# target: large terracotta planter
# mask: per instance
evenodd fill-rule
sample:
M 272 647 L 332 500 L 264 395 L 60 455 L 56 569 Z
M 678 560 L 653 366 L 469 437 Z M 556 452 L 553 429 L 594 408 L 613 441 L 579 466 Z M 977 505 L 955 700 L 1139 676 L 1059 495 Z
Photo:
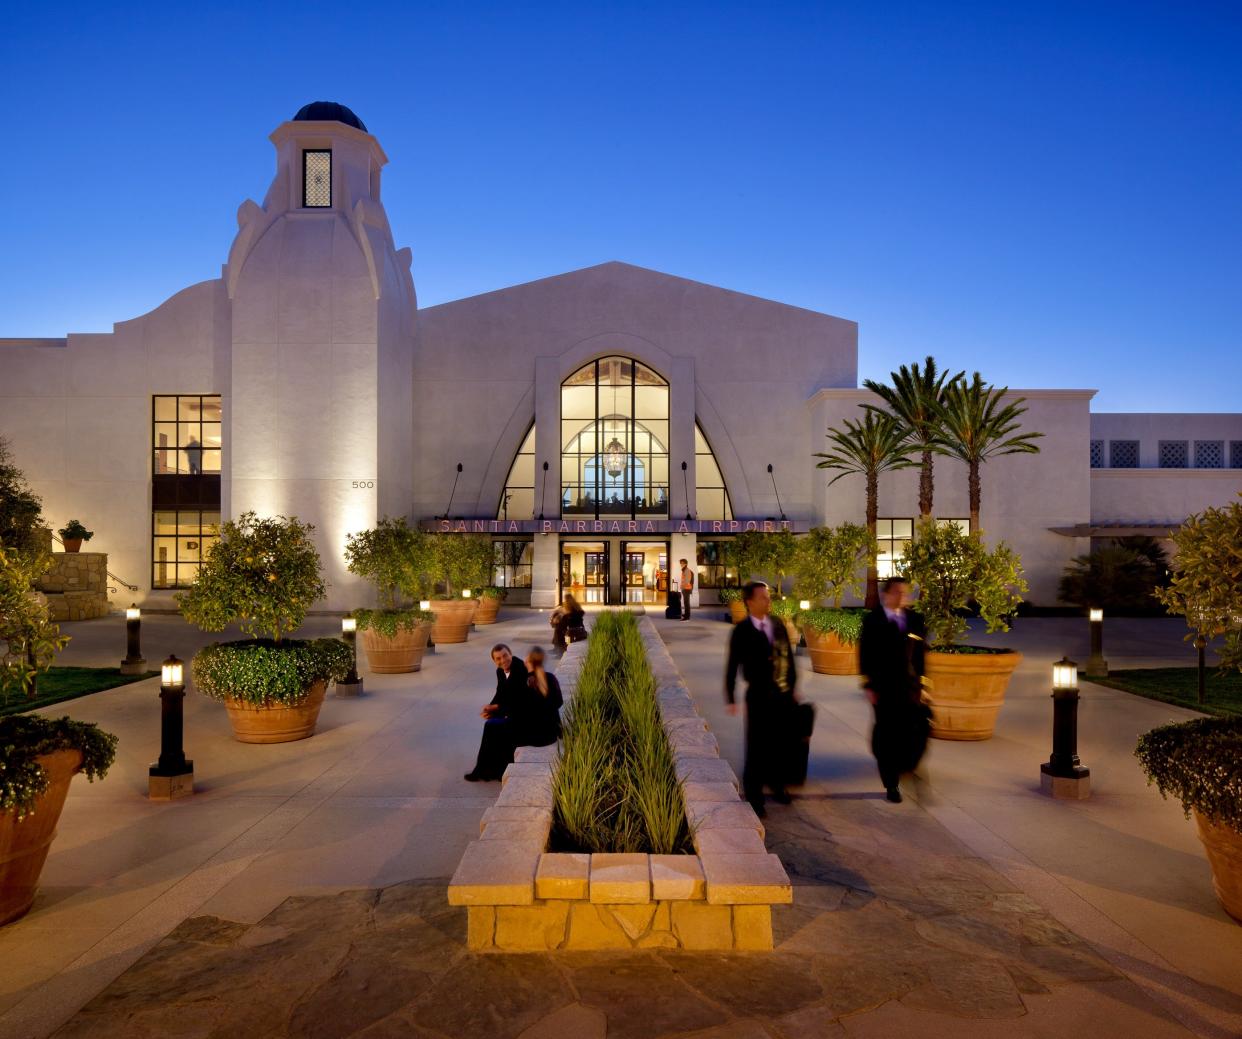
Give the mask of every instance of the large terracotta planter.
M 430 636 L 437 645 L 451 643 L 458 643 L 466 641 L 478 606 L 477 600 L 471 599 L 431 600 L 431 611 L 437 615 Z
M 421 668 L 421 662 L 427 646 L 432 625 L 424 620 L 411 629 L 400 629 L 390 638 L 368 628 L 360 631 L 361 639 L 366 655 L 368 669 L 374 673 L 385 674 L 418 672 Z
M 56 829 L 72 779 L 82 765 L 82 753 L 76 750 L 62 749 L 35 759 L 48 775 L 50 785 L 37 802 L 33 812 L 19 822 L 15 811 L 0 812 L 0 925 L 16 920 L 28 912 L 35 898 L 38 880 L 56 833 Z
M 492 624 L 497 621 L 498 613 L 502 601 L 499 597 L 481 596 L 476 600 L 477 608 L 474 618 L 473 623 L 477 625 L 482 624 Z
M 83 542 L 83 538 L 68 538 L 63 540 L 63 547 L 65 552 L 70 553 L 79 553 Z
M 809 627 L 802 629 L 814 673 L 837 675 L 856 675 L 860 673 L 858 644 L 843 642 L 835 631 L 820 633 Z
M 744 601 L 739 600 L 728 603 L 731 622 L 735 624 L 747 618 L 748 612 Z
M 264 744 L 291 742 L 307 738 L 314 734 L 318 716 L 325 696 L 326 682 L 321 680 L 311 685 L 304 700 L 295 706 L 277 704 L 262 706 L 230 699 L 224 701 L 236 740 L 243 743 Z
M 801 638 L 801 634 L 797 626 L 793 620 L 781 617 L 777 617 L 775 619 L 781 621 L 785 628 L 791 647 L 795 648 L 799 645 Z
M 941 739 L 964 741 L 977 741 L 991 738 L 1010 678 L 1022 659 L 1021 652 L 964 654 L 927 651 L 924 670 L 933 687 L 929 690 L 933 714 L 931 736 Z
M 1213 873 L 1213 888 L 1224 909 L 1237 921 L 1242 922 L 1242 833 L 1228 825 L 1214 822 L 1194 810 L 1194 818 Z

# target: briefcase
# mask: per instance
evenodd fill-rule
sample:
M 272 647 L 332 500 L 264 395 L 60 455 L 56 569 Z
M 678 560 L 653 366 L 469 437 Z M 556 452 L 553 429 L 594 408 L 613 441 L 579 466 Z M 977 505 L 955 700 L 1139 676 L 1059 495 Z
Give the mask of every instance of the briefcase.
M 808 770 L 810 742 L 815 720 L 815 706 L 811 703 L 801 702 L 794 705 L 790 717 L 786 775 L 785 782 L 787 786 L 801 786 L 806 782 Z

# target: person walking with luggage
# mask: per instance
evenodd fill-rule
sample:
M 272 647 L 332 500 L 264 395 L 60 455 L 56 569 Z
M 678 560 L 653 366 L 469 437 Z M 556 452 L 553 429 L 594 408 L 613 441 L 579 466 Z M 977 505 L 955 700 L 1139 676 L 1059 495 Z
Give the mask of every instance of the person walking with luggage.
M 770 590 L 765 582 L 749 582 L 742 591 L 749 616 L 735 625 L 731 637 L 725 680 L 725 691 L 728 714 L 736 715 L 735 687 L 737 672 L 740 668 L 747 684 L 745 695 L 745 760 L 743 772 L 744 795 L 759 817 L 765 816 L 764 789 L 770 787 L 774 801 L 788 805 L 791 799 L 785 788 L 783 751 L 789 743 L 796 677 L 794 655 L 785 626 L 770 615 Z
M 921 680 L 924 672 L 925 630 L 922 615 L 907 609 L 908 583 L 900 577 L 893 577 L 883 583 L 880 603 L 864 618 L 860 642 L 860 666 L 864 677 L 863 688 L 875 711 L 872 746 L 887 799 L 895 804 L 903 801 L 899 786 L 900 776 L 916 767 L 926 747 L 929 731 L 929 710 L 921 701 Z
M 683 558 L 679 561 L 681 566 L 680 579 L 680 589 L 682 604 L 681 620 L 690 620 L 691 596 L 694 588 L 695 578 L 695 571 L 689 567 L 687 560 Z

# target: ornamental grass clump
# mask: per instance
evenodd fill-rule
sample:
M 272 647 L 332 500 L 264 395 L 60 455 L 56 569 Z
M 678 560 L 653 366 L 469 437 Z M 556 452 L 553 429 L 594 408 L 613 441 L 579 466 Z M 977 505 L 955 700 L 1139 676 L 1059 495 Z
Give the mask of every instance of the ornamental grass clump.
M 1242 833 L 1242 718 L 1202 718 L 1154 728 L 1139 738 L 1135 753 L 1149 781 L 1157 786 L 1162 796 L 1177 798 L 1187 816 L 1193 811 L 1219 825 L 1224 825 Z
M 656 697 L 656 685 L 634 614 L 603 613 L 593 628 L 574 696 L 565 711 L 561 752 L 554 778 L 554 828 L 551 844 L 559 850 L 590 852 L 684 853 L 691 849 L 683 798 Z

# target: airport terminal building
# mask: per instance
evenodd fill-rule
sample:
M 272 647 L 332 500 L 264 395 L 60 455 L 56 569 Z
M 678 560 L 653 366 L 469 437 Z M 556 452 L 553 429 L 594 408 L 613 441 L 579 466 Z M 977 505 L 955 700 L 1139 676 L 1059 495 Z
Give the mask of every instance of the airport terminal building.
M 549 606 L 570 589 L 592 603 L 661 602 L 679 557 L 697 561 L 702 602 L 739 578 L 722 564 L 722 545 L 740 530 L 794 530 L 864 518 L 862 478 L 838 480 L 815 465 L 827 429 L 859 413 L 856 323 L 614 261 L 424 309 L 417 306 L 410 248 L 397 248 L 380 196 L 386 154 L 358 117 L 339 104 L 316 102 L 272 132 L 277 168 L 262 205 L 245 200 L 220 277 L 189 286 L 150 312 L 101 333 L 75 333 L 61 339 L 0 339 L 0 428 L 55 527 L 76 516 L 98 533 L 88 548 L 108 554 L 116 604 L 171 608 L 173 591 L 190 583 L 221 519 L 246 512 L 295 515 L 317 527 L 332 611 L 364 604 L 370 593 L 344 568 L 344 538 L 386 516 L 403 516 L 433 528 L 489 534 L 494 539 L 495 583 L 511 588 L 510 602 Z M 989 540 L 1005 538 L 1022 554 L 1034 603 L 1053 606 L 1062 567 L 1095 539 L 1139 532 L 1163 536 L 1193 511 L 1230 502 L 1242 487 L 1242 414 L 1093 414 L 1091 389 L 1014 389 L 1027 400 L 1026 428 L 1044 433 L 1039 454 L 1005 457 L 985 466 L 981 525 Z M 881 567 L 899 556 L 917 515 L 917 470 L 888 474 L 880 486 Z M 966 469 L 947 457 L 936 462 L 936 514 L 967 522 Z

